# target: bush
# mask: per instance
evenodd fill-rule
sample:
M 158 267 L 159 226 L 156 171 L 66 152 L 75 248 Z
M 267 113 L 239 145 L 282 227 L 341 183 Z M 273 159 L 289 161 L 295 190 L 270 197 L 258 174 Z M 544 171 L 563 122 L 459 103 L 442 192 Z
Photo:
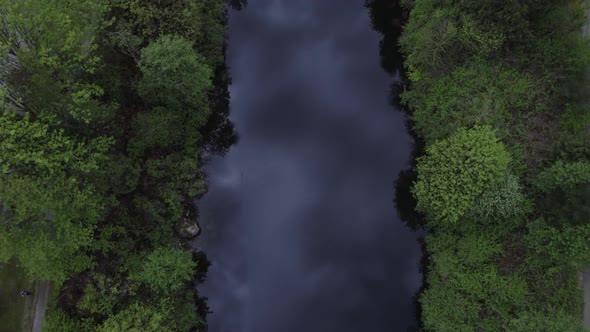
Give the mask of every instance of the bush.
M 510 159 L 509 155 L 503 144 L 499 142 L 494 130 L 489 126 L 476 126 L 472 129 L 459 129 L 456 134 L 444 140 L 439 141 L 427 147 L 425 156 L 418 158 L 417 170 L 418 174 L 418 179 L 413 188 L 413 192 L 417 200 L 417 209 L 429 216 L 432 222 L 456 223 L 464 214 L 472 208 L 478 196 L 504 178 Z
M 432 82 L 415 82 L 412 90 L 404 92 L 402 101 L 412 108 L 416 129 L 429 143 L 449 136 L 461 127 L 471 127 L 475 125 L 489 125 L 507 132 L 512 109 L 520 110 L 530 108 L 536 94 L 533 83 L 524 75 L 514 70 L 491 63 L 477 61 L 473 63 L 454 69 L 448 76 Z
M 584 162 L 575 162 L 565 163 L 562 161 L 558 161 L 550 167 L 542 172 L 536 179 L 534 183 L 537 189 L 542 192 L 548 192 L 558 188 L 567 190 L 568 189 L 572 189 L 578 184 L 586 183 L 590 182 L 590 163 Z
M 147 284 L 153 290 L 166 292 L 171 291 L 175 291 L 179 289 L 187 282 L 193 278 L 195 271 L 196 263 L 192 261 L 192 255 L 190 251 L 182 250 L 171 248 L 158 248 L 148 255 L 143 265 L 143 269 L 139 275 L 139 279 Z
M 529 258 L 530 262 L 535 266 L 540 267 L 549 267 L 549 272 L 555 272 L 561 269 L 582 269 L 590 266 L 590 224 L 572 226 L 565 223 L 560 229 L 548 225 L 542 218 L 533 222 L 529 226 L 529 233 L 526 238 L 528 245 L 532 252 Z
M 503 180 L 484 192 L 477 200 L 470 213 L 473 217 L 485 220 L 505 220 L 514 217 L 524 215 L 532 211 L 532 207 L 530 202 L 522 192 L 522 188 L 516 176 L 509 174 Z

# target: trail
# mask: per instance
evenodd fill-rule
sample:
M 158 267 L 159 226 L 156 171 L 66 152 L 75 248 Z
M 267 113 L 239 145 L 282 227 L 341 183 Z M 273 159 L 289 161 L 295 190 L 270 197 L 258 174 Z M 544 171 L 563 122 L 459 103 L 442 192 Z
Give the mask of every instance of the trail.
M 45 314 L 47 304 L 47 300 L 49 288 L 49 283 L 45 281 L 37 281 L 37 285 L 36 290 L 34 295 L 35 297 L 35 303 L 33 323 L 32 332 L 41 332 L 41 329 Z

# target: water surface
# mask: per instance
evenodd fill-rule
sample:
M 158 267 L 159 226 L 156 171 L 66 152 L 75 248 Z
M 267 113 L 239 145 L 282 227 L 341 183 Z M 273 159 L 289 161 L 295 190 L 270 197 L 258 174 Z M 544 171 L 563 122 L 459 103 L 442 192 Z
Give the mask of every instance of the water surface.
M 202 295 L 208 296 L 212 314 L 208 316 L 210 332 L 358 332 L 405 331 L 415 324 L 413 296 L 420 285 L 418 262 L 421 254 L 416 234 L 408 231 L 399 220 L 393 203 L 395 178 L 409 163 L 412 141 L 404 125 L 405 116 L 388 102 L 392 78 L 380 67 L 379 46 L 380 35 L 372 30 L 368 13 L 361 0 L 250 0 L 246 10 L 231 13 L 228 59 L 233 79 L 231 89 L 231 119 L 241 140 L 223 157 L 215 157 L 208 164 L 209 192 L 199 203 L 203 233 L 195 244 L 206 251 L 212 263 L 206 282 L 199 286 Z

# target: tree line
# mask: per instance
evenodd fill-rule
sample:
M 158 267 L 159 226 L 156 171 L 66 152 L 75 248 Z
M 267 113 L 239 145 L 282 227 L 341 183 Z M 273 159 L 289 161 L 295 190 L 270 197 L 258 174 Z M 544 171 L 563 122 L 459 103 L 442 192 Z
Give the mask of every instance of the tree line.
M 410 111 L 412 129 L 425 143 L 424 153 L 417 160 L 412 188 L 416 211 L 422 215 L 422 225 L 427 231 L 425 242 L 428 260 L 424 288 L 419 297 L 421 325 L 428 331 L 584 331 L 581 323 L 583 303 L 578 274 L 590 266 L 590 170 L 589 99 L 585 97 L 589 87 L 590 44 L 581 31 L 586 22 L 584 1 L 574 0 L 477 1 L 459 0 L 405 0 L 388 5 L 400 7 L 407 19 L 397 42 L 404 56 L 404 64 L 409 86 L 401 93 L 401 101 Z M 384 52 L 396 47 L 381 45 Z
M 196 219 L 193 201 L 206 191 L 205 176 L 201 168 L 201 153 L 213 136 L 230 135 L 229 144 L 235 139 L 226 120 L 228 101 L 227 85 L 230 81 L 225 64 L 225 39 L 228 3 L 221 0 L 148 0 L 79 0 L 33 1 L 0 0 L 0 167 L 0 262 L 16 261 L 31 277 L 52 281 L 58 292 L 44 325 L 44 331 L 189 331 L 204 326 L 206 306 L 194 289 L 194 281 L 203 278 L 208 264 L 203 255 L 195 254 L 179 236 L 179 225 Z M 232 2 L 236 7 L 246 5 L 242 0 Z

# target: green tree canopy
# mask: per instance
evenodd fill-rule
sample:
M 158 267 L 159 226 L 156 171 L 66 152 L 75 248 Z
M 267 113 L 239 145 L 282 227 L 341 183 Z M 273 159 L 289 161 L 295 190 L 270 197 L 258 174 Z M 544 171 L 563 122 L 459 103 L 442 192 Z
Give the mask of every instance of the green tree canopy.
M 167 107 L 179 112 L 183 107 L 203 107 L 207 90 L 211 87 L 212 69 L 204 63 L 204 58 L 193 50 L 193 43 L 177 35 L 166 35 L 151 43 L 141 51 L 141 56 L 139 64 L 143 77 L 139 84 L 139 93 L 144 99 L 153 104 Z
M 510 157 L 503 144 L 499 142 L 494 130 L 489 126 L 476 126 L 472 129 L 460 128 L 453 136 L 435 143 L 427 147 L 425 156 L 418 158 L 417 170 L 418 178 L 413 188 L 413 192 L 417 200 L 417 209 L 427 214 L 432 221 L 454 223 L 469 210 L 473 207 L 476 200 L 482 193 L 504 178 L 509 163 Z
M 480 61 L 476 61 L 454 69 L 449 75 L 437 80 L 419 81 L 414 84 L 412 89 L 403 93 L 403 101 L 412 108 L 415 127 L 428 143 L 447 137 L 461 127 L 471 127 L 475 125 L 490 125 L 507 133 L 511 111 L 518 111 L 530 108 L 533 100 L 538 93 L 534 88 L 533 82 L 523 74 L 502 65 Z
M 436 235 L 427 237 L 426 243 L 432 261 L 426 280 L 428 287 L 421 295 L 419 300 L 422 305 L 422 321 L 428 330 L 437 331 L 472 331 L 480 329 L 487 331 L 497 331 L 512 311 L 525 307 L 528 302 L 526 283 L 522 277 L 512 274 L 506 275 L 500 272 L 494 263 L 494 259 L 503 252 L 501 246 L 497 241 L 498 234 L 456 234 L 441 229 L 436 231 Z
M 163 307 L 155 305 L 148 305 L 137 302 L 132 304 L 126 309 L 112 316 L 108 319 L 98 328 L 97 332 L 170 332 L 175 331 L 166 324 L 166 322 L 170 313 L 170 308 Z
M 575 318 L 562 311 L 541 312 L 539 311 L 523 311 L 520 315 L 509 322 L 506 327 L 506 331 L 523 332 L 552 332 L 556 331 L 565 332 L 582 332 L 587 331 L 583 326 L 581 320 Z
M 486 191 L 477 199 L 473 208 L 469 213 L 480 220 L 504 220 L 518 216 L 522 216 L 531 211 L 532 207 L 530 202 L 522 191 L 522 187 L 519 182 L 518 177 L 508 173 L 505 178 Z
M 23 118 L 9 113 L 1 113 L 0 118 L 0 165 L 2 172 L 0 178 L 0 200 L 4 208 L 0 225 L 0 259 L 6 260 L 13 256 L 17 258 L 24 268 L 35 277 L 52 280 L 62 281 L 71 273 L 80 271 L 89 266 L 91 261 L 82 250 L 91 243 L 94 226 L 101 216 L 108 199 L 97 194 L 87 179 L 92 173 L 102 166 L 106 158 L 104 154 L 110 145 L 110 139 L 102 138 L 81 142 L 67 136 L 63 131 L 53 130 L 49 126 L 39 122 L 31 122 L 27 115 Z
M 98 30 L 104 26 L 103 16 L 107 9 L 103 1 L 82 0 L 73 2 L 68 0 L 47 1 L 39 0 L 26 1 L 0 0 L 3 23 L 0 27 L 0 48 L 8 49 L 8 54 L 3 60 L 3 69 L 0 73 L 0 80 L 8 84 L 9 88 L 8 98 L 19 108 L 33 113 L 37 116 L 48 118 L 55 122 L 67 119 L 89 123 L 92 118 L 105 116 L 106 108 L 97 100 L 104 93 L 100 86 L 82 78 L 94 74 L 101 62 L 96 53 L 97 46 L 95 40 Z
M 542 218 L 529 224 L 529 233 L 526 238 L 529 247 L 531 251 L 530 259 L 531 263 L 543 268 L 550 267 L 549 271 L 554 272 L 560 269 L 582 269 L 587 268 L 590 264 L 590 224 L 576 225 L 572 225 L 565 223 L 559 228 L 548 225 Z
M 166 35 L 151 43 L 141 51 L 141 57 L 139 64 L 143 77 L 139 82 L 138 89 L 139 94 L 150 106 L 148 110 L 136 114 L 133 122 L 134 136 L 129 143 L 130 152 L 134 155 L 140 156 L 148 149 L 158 148 L 163 149 L 174 147 L 174 150 L 184 150 L 188 147 L 192 148 L 192 153 L 196 153 L 194 146 L 200 138 L 198 129 L 205 124 L 208 119 L 210 112 L 207 102 L 207 93 L 212 85 L 212 71 L 209 66 L 204 63 L 204 58 L 194 51 L 192 43 L 179 36 Z
M 159 291 L 174 291 L 180 289 L 184 284 L 192 279 L 194 275 L 196 264 L 192 259 L 192 255 L 190 251 L 183 250 L 172 248 L 157 248 L 146 257 L 142 270 L 139 274 L 138 278 L 154 290 Z
M 95 332 L 96 330 L 92 321 L 88 319 L 77 320 L 69 317 L 66 313 L 60 310 L 51 313 L 47 316 L 43 322 L 42 329 L 43 332 Z
M 590 183 L 590 163 L 584 162 L 571 162 L 567 163 L 560 160 L 555 163 L 540 174 L 538 176 L 534 183 L 538 190 L 542 192 L 548 192 L 557 189 L 572 190 L 577 184 Z

